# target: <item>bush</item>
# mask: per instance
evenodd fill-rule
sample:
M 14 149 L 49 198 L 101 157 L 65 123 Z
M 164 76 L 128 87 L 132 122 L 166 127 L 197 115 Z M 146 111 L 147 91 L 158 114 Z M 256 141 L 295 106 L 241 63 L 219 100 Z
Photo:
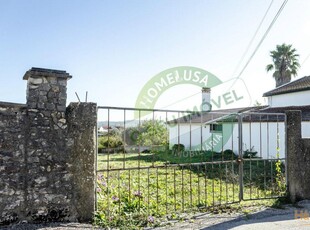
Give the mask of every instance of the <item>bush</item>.
M 252 146 L 252 147 L 248 149 L 247 147 L 246 149 L 246 144 L 245 147 L 246 150 L 243 151 L 243 158 L 252 158 L 256 157 L 257 151 L 254 150 L 254 146 Z
M 243 158 L 252 158 L 256 157 L 257 151 L 255 151 L 245 150 L 243 153 Z
M 98 151 L 101 152 L 105 149 L 113 149 L 118 148 L 119 150 L 122 146 L 123 148 L 123 143 L 121 137 L 119 136 L 115 136 L 111 135 L 113 136 L 105 136 L 99 137 L 98 146 Z
M 174 144 L 172 148 L 172 153 L 176 154 L 174 153 L 180 153 L 184 151 L 185 150 L 185 146 L 182 144 Z
M 133 127 L 129 127 L 124 130 L 124 134 L 127 146 L 128 145 L 135 145 L 148 146 L 161 145 L 165 145 L 167 144 L 168 136 L 168 132 L 166 126 L 164 122 L 160 120 L 144 120 L 139 126 Z

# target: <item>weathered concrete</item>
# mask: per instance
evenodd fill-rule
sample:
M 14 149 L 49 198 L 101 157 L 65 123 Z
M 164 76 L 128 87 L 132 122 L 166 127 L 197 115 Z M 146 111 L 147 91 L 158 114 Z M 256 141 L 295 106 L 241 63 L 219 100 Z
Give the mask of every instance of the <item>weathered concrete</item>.
M 73 104 L 67 110 L 66 105 L 66 90 L 67 80 L 72 77 L 64 71 L 33 68 L 25 73 L 24 78 L 27 82 L 27 105 L 7 103 L 0 102 L 0 224 L 8 224 L 25 220 L 29 222 L 64 221 L 91 221 L 95 205 L 94 201 L 95 193 L 95 152 L 96 140 L 95 136 L 96 124 L 96 105 L 92 103 Z
M 286 131 L 287 139 L 287 167 L 288 187 L 290 198 L 292 202 L 310 198 L 310 139 L 302 139 L 301 130 L 301 111 L 286 111 L 287 119 Z
M 71 103 L 67 110 L 68 132 L 70 155 L 70 171 L 73 176 L 73 183 L 74 191 L 72 191 L 74 196 L 73 199 L 74 205 L 78 213 L 78 220 L 83 222 L 92 220 L 93 214 L 95 210 L 95 182 L 96 146 L 96 134 L 97 112 L 97 106 L 93 103 Z

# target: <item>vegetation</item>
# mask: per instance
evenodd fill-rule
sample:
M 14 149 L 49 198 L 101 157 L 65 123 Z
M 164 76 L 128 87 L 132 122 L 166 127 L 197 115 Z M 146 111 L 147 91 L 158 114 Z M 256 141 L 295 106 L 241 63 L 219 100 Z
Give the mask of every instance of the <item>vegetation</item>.
M 136 140 L 136 144 L 142 145 L 143 146 L 162 145 L 166 145 L 168 142 L 168 132 L 166 127 L 163 121 L 155 120 L 154 121 L 150 120 L 148 121 L 144 121 L 141 125 L 140 127 L 137 127 L 138 133 Z
M 186 212 L 207 211 L 218 212 L 235 208 L 239 209 L 241 204 L 239 199 L 240 187 L 239 183 L 240 179 L 239 170 L 243 168 L 243 196 L 245 200 L 286 196 L 284 170 L 284 164 L 280 159 L 266 160 L 256 157 L 256 152 L 252 146 L 249 150 L 245 145 L 244 158 L 240 159 L 231 149 L 219 152 L 211 151 L 188 151 L 183 144 L 174 144 L 171 150 L 167 149 L 168 143 L 168 133 L 165 124 L 159 121 L 144 121 L 136 127 L 128 127 L 124 130 L 111 130 L 104 136 L 99 138 L 99 146 L 105 154 L 98 154 L 98 170 L 102 172 L 98 175 L 97 188 L 97 210 L 95 218 L 96 224 L 106 228 L 135 229 L 148 226 L 157 226 L 164 221 L 182 218 L 182 213 Z M 279 148 L 276 149 L 279 157 Z M 247 213 L 248 209 L 243 211 Z
M 243 158 L 255 158 L 257 154 L 257 151 L 254 150 L 254 146 L 253 146 L 249 149 L 247 149 L 243 151 Z
M 114 134 L 108 134 L 108 135 L 100 137 L 99 136 L 98 143 L 98 150 L 99 152 L 103 152 L 104 149 L 117 149 L 121 151 L 123 150 L 119 148 L 123 146 L 123 142 L 122 138 L 118 135 Z
M 125 146 L 138 146 L 136 145 L 145 146 L 166 146 L 168 142 L 168 133 L 167 129 L 165 125 L 162 121 L 156 120 L 152 121 L 148 120 L 143 122 L 142 122 L 140 126 L 134 127 L 129 127 L 122 131 L 115 129 L 109 131 L 106 135 L 99 137 L 98 146 L 99 152 L 108 152 L 106 151 L 115 152 L 121 152 L 125 151 Z
M 288 45 L 284 44 L 276 46 L 276 50 L 270 51 L 270 55 L 273 61 L 273 64 L 268 64 L 266 67 L 267 72 L 272 71 L 274 71 L 273 76 L 275 78 L 276 82 L 276 87 L 289 82 L 291 81 L 291 77 L 297 75 L 297 71 L 300 66 L 298 59 L 299 55 L 296 53 L 296 49 L 292 48 L 292 45 Z
M 99 155 L 98 164 L 98 169 L 109 169 L 98 175 L 98 211 L 96 215 L 96 223 L 104 227 L 114 227 L 126 229 L 135 229 L 145 226 L 156 226 L 166 218 L 166 220 L 181 218 L 181 213 L 188 211 L 218 211 L 239 202 L 239 166 L 236 155 L 229 149 L 219 153 L 209 151 L 174 153 L 170 151 L 153 151 L 149 153 L 124 153 Z M 282 162 L 276 171 L 276 161 L 264 160 L 254 158 L 243 161 L 244 183 L 244 199 L 251 199 L 284 195 L 286 189 L 278 188 L 276 178 L 278 174 L 284 176 L 284 166 Z
M 179 154 L 183 152 L 184 152 L 185 148 L 186 147 L 182 144 L 174 144 L 172 148 L 172 152 L 175 154 Z

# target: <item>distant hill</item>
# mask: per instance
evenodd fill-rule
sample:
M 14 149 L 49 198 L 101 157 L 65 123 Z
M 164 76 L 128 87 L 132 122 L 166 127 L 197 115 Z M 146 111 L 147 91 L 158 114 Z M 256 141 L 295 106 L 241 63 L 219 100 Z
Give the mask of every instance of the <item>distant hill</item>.
M 98 128 L 104 126 L 108 126 L 108 123 L 110 127 L 124 127 L 124 121 L 109 121 L 111 122 L 105 121 L 98 121 L 97 126 L 98 124 Z M 126 121 L 125 122 L 125 126 L 128 127 L 138 126 L 139 122 L 138 120 L 128 120 Z

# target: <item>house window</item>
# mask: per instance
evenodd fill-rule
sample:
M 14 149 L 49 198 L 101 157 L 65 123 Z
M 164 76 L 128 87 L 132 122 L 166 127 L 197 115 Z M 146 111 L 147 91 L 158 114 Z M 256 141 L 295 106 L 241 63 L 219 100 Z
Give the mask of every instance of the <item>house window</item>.
M 210 124 L 210 130 L 211 134 L 213 132 L 222 132 L 222 124 Z

